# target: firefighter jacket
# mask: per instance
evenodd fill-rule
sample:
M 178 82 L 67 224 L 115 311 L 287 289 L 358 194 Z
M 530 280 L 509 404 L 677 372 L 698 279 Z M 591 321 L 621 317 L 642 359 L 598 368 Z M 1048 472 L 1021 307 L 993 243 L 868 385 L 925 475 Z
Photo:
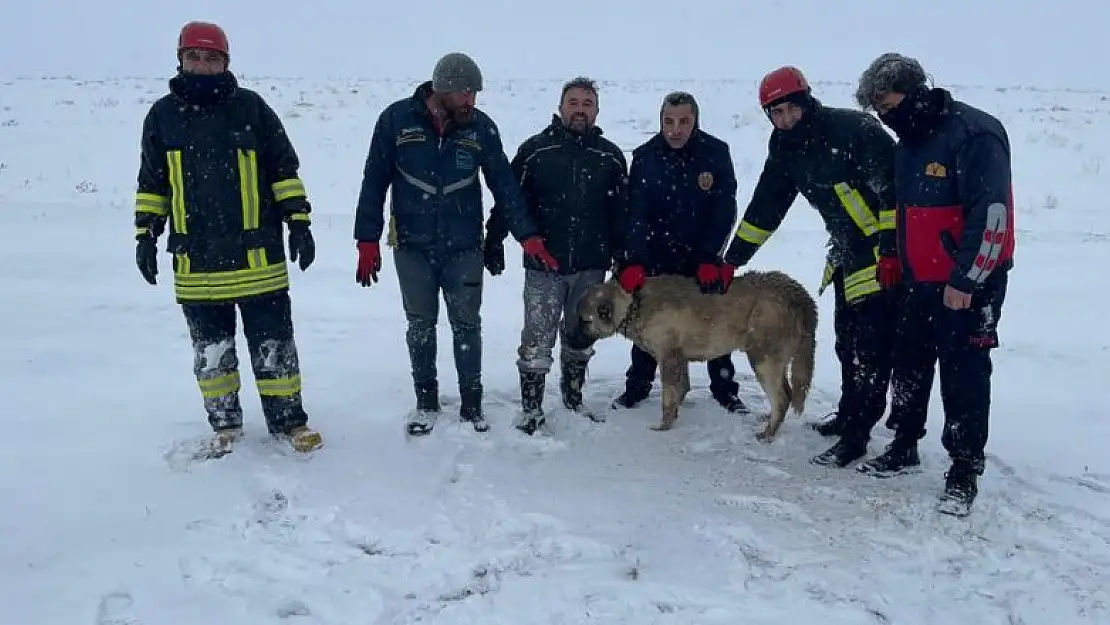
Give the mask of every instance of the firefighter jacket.
M 384 229 L 384 206 L 387 190 L 391 192 L 391 215 L 387 243 L 391 246 L 403 246 L 449 254 L 459 251 L 481 249 L 484 238 L 484 215 L 482 189 L 478 178 L 482 174 L 514 237 L 520 242 L 539 232 L 527 212 L 519 184 L 514 177 L 496 124 L 482 111 L 475 109 L 473 119 L 463 126 L 449 121 L 440 134 L 425 102 L 432 92 L 431 80 L 419 85 L 412 96 L 393 102 L 380 115 L 373 130 L 355 216 L 354 236 L 357 241 L 379 241 Z
M 619 147 L 602 136 L 602 130 L 596 126 L 584 134 L 572 132 L 556 114 L 546 129 L 523 142 L 511 162 L 512 169 L 521 186 L 530 215 L 536 222 L 548 250 L 558 262 L 560 274 L 570 274 L 586 270 L 608 270 L 623 257 L 624 237 L 628 228 L 628 177 L 626 160 Z M 508 233 L 501 207 L 495 204 L 487 222 L 487 236 L 492 240 L 503 241 Z M 531 269 L 544 270 L 535 259 L 525 256 L 524 267 Z
M 173 254 L 175 295 L 178 303 L 208 303 L 236 301 L 288 290 L 289 282 L 283 238 L 283 221 L 308 223 L 310 207 L 302 181 L 298 177 L 299 160 L 279 118 L 258 93 L 238 86 L 235 77 L 228 72 L 217 76 L 176 75 L 170 82 L 171 92 L 157 100 L 144 118 L 135 213 L 136 237 L 158 236 L 169 226 L 167 249 Z
M 897 246 L 907 281 L 945 283 L 965 293 L 972 293 L 991 278 L 1009 270 L 1012 266 L 1015 247 L 1014 210 L 1009 139 L 1001 121 L 983 111 L 953 99 L 945 89 L 933 89 L 930 97 L 939 100 L 940 115 L 932 132 L 922 139 L 900 142 L 896 155 L 897 207 Z
M 830 236 L 830 249 L 819 293 L 827 287 L 837 269 L 843 270 L 845 298 L 851 304 L 882 291 L 875 274 L 878 255 L 895 255 L 894 241 L 880 235 L 894 229 L 894 141 L 875 118 L 861 111 L 823 106 L 815 100 L 802 122 L 807 126 L 787 132 L 775 129 L 770 137 L 768 155 L 754 191 L 725 257 L 726 262 L 739 266 L 746 264 L 782 223 L 789 209 L 800 193 L 820 215 Z

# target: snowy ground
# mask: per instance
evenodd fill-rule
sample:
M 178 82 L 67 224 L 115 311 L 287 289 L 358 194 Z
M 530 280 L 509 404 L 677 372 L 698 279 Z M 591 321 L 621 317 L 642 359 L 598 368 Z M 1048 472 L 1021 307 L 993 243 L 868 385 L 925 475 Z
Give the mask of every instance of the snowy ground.
M 806 462 L 829 443 L 790 418 L 776 443 L 756 443 L 756 417 L 730 418 L 709 399 L 703 366 L 692 367 L 695 389 L 675 430 L 663 434 L 647 428 L 658 419 L 658 399 L 599 425 L 559 415 L 551 437 L 526 438 L 509 427 L 516 390 L 514 354 L 521 317 L 521 272 L 512 253 L 507 274 L 487 282 L 485 361 L 491 431 L 483 437 L 450 421 L 426 439 L 406 441 L 400 424 L 412 401 L 400 302 L 389 255 L 381 284 L 369 291 L 355 286 L 352 214 L 371 126 L 382 105 L 409 92 L 409 81 L 249 80 L 281 113 L 302 157 L 303 175 L 316 208 L 317 265 L 294 276 L 294 307 L 310 414 L 328 446 L 310 458 L 296 457 L 267 443 L 248 370 L 244 393 L 250 439 L 238 452 L 203 466 L 182 461 L 180 445 L 206 432 L 183 319 L 173 303 L 167 262 L 157 288 L 146 286 L 134 268 L 131 219 L 139 124 L 151 99 L 164 92 L 164 79 L 29 79 L 0 83 L 0 254 L 6 305 L 0 309 L 0 356 L 9 444 L 0 455 L 0 621 L 14 625 L 373 624 L 555 623 L 662 624 L 1093 624 L 1110 622 L 1110 427 L 1101 397 L 1110 367 L 1110 335 L 1104 326 L 1104 270 L 1110 258 L 1110 226 L 1105 197 L 1110 104 L 1105 93 L 960 87 L 956 94 L 1001 116 L 1013 138 L 1020 228 L 1019 249 L 997 350 L 991 454 L 975 514 L 961 521 L 931 511 L 947 464 L 938 440 L 941 415 L 936 396 L 922 473 L 885 481 Z M 731 142 L 745 204 L 763 158 L 767 129 L 748 82 L 604 83 L 600 123 L 628 152 L 654 132 L 658 100 L 670 88 L 687 88 L 701 97 L 705 128 Z M 558 96 L 558 83 L 516 81 L 490 84 L 480 101 L 501 125 L 509 150 L 548 121 Z M 815 214 L 802 201 L 753 266 L 782 268 L 816 288 L 826 239 Z M 839 387 L 831 336 L 831 294 L 822 303 L 817 386 L 805 418 L 818 418 L 832 408 Z M 601 405 L 620 391 L 629 344 L 614 338 L 600 345 L 587 394 Z M 441 380 L 449 396 L 454 380 L 446 321 L 441 324 Z M 849 104 L 849 84 L 819 84 L 818 95 L 831 105 Z M 737 358 L 749 404 L 765 407 L 744 358 Z

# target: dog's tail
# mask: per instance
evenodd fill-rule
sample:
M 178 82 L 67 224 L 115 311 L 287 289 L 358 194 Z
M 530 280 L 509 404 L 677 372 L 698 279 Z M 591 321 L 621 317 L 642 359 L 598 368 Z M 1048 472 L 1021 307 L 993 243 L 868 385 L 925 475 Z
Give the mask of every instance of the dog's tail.
M 811 296 L 803 289 L 796 303 L 800 324 L 800 334 L 797 341 L 791 364 L 790 393 L 789 392 L 791 406 L 798 415 L 803 412 L 808 394 L 811 388 L 815 366 L 816 336 L 818 321 L 817 305 Z

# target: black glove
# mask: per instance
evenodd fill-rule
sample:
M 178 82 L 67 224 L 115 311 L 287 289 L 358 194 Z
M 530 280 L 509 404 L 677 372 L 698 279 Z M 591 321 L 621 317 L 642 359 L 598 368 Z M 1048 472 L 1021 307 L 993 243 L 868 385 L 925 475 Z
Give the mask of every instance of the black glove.
M 137 238 L 136 255 L 136 263 L 139 270 L 144 279 L 151 285 L 155 285 L 158 271 L 157 260 L 157 243 L 153 236 L 148 235 Z
M 289 223 L 288 241 L 289 245 L 289 258 L 291 262 L 299 261 L 299 266 L 302 271 L 306 270 L 313 262 L 315 257 L 315 245 L 313 237 L 307 223 L 294 221 Z
M 499 241 L 492 238 L 487 238 L 484 247 L 484 266 L 492 276 L 498 276 L 505 270 L 505 253 L 503 241 Z

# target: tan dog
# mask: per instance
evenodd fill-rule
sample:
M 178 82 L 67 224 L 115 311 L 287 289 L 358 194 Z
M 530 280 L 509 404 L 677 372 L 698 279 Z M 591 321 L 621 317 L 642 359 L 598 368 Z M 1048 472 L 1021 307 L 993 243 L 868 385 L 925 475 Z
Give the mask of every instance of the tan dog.
M 659 361 L 662 390 L 662 421 L 652 429 L 669 430 L 678 418 L 678 408 L 690 389 L 688 364 L 740 351 L 745 352 L 760 384 L 771 402 L 771 418 L 758 438 L 767 442 L 777 434 L 790 405 L 798 414 L 802 413 L 813 378 L 817 321 L 817 303 L 799 282 L 779 271 L 749 271 L 736 277 L 726 294 L 703 294 L 694 279 L 676 276 L 650 277 L 635 295 L 627 293 L 614 278 L 588 289 L 578 308 L 583 333 L 594 341 L 621 334 Z M 787 382 L 787 367 L 792 373 Z

